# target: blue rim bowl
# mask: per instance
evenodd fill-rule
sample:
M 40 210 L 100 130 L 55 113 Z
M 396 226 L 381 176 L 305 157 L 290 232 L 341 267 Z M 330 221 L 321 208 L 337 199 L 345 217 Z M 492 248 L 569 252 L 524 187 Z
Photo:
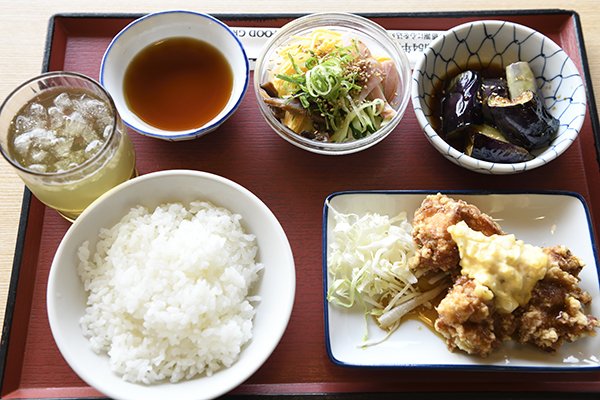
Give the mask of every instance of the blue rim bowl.
M 100 83 L 104 86 L 114 99 L 117 109 L 126 125 L 141 134 L 169 141 L 178 141 L 198 138 L 214 130 L 227 120 L 239 106 L 248 86 L 249 74 L 249 64 L 243 45 L 232 30 L 218 19 L 206 14 L 182 10 L 174 10 L 149 14 L 130 23 L 115 36 L 107 48 L 102 59 L 99 77 Z M 180 131 L 167 131 L 152 126 L 142 120 L 129 109 L 123 93 L 123 80 L 127 66 L 138 52 L 155 42 L 172 37 L 190 37 L 205 41 L 220 50 L 228 61 L 232 69 L 234 79 L 232 93 L 226 106 L 217 116 L 201 127 Z

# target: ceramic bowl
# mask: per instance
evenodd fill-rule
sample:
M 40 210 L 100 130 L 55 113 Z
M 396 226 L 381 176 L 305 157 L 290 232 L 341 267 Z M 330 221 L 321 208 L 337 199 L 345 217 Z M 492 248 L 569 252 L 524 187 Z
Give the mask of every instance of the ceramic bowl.
M 245 51 L 240 41 L 229 27 L 210 15 L 188 11 L 166 11 L 147 15 L 132 22 L 116 35 L 109 45 L 102 59 L 99 81 L 113 97 L 117 108 L 125 124 L 139 133 L 156 138 L 173 141 L 194 139 L 213 131 L 229 118 L 238 107 L 245 93 L 249 77 L 249 65 Z M 221 51 L 231 67 L 233 75 L 233 88 L 227 104 L 212 120 L 197 128 L 180 131 L 169 131 L 157 128 L 143 121 L 128 106 L 123 91 L 123 81 L 127 67 L 135 56 L 146 47 L 161 40 L 174 37 L 189 37 L 204 41 Z
M 329 155 L 340 155 L 354 153 L 368 148 L 380 142 L 392 132 L 401 120 L 408 104 L 410 93 L 410 66 L 406 55 L 397 42 L 379 25 L 365 18 L 356 15 L 345 13 L 315 13 L 296 19 L 282 27 L 269 41 L 265 46 L 257 59 L 254 77 L 254 88 L 260 111 L 268 124 L 281 138 L 298 147 L 315 153 Z M 365 43 L 373 55 L 389 58 L 394 62 L 399 75 L 398 83 L 395 89 L 395 97 L 391 103 L 396 113 L 392 119 L 378 130 L 361 139 L 339 143 L 330 143 L 313 140 L 296 133 L 283 124 L 276 116 L 271 108 L 261 99 L 261 85 L 269 80 L 270 73 L 278 57 L 277 53 L 280 48 L 291 43 L 299 36 L 305 36 L 318 29 L 328 29 L 339 33 L 350 40 L 357 39 Z
M 586 109 L 586 92 L 582 79 L 576 66 L 564 50 L 546 36 L 526 26 L 504 21 L 478 21 L 464 24 L 451 29 L 431 43 L 415 66 L 413 73 L 412 100 L 417 119 L 429 141 L 446 158 L 456 164 L 473 171 L 489 174 L 512 174 L 530 170 L 544 165 L 561 155 L 576 139 L 585 117 Z M 444 80 L 467 68 L 484 69 L 491 65 L 502 68 L 517 61 L 528 61 L 537 80 L 538 90 L 544 100 L 546 108 L 560 123 L 558 133 L 549 146 L 532 152 L 535 158 L 530 161 L 510 164 L 493 163 L 473 158 L 450 146 L 433 127 L 438 125 L 434 120 L 433 106 L 430 102 L 437 88 L 441 87 Z
M 47 289 L 47 311 L 52 334 L 63 357 L 81 379 L 110 398 L 123 399 L 166 399 L 193 400 L 214 398 L 232 389 L 250 377 L 265 361 L 276 347 L 286 328 L 293 306 L 295 290 L 295 272 L 293 256 L 285 233 L 275 216 L 261 200 L 242 186 L 219 176 L 203 172 L 183 170 L 168 170 L 144 175 L 126 182 L 108 192 L 89 206 L 67 231 L 56 252 L 50 271 Z M 111 371 L 108 356 L 95 353 L 82 332 L 79 322 L 85 311 L 87 295 L 77 272 L 78 258 L 77 251 L 84 241 L 89 241 L 89 249 L 95 249 L 100 229 L 112 227 L 136 205 L 144 205 L 150 210 L 165 202 L 188 202 L 199 199 L 207 200 L 242 216 L 242 222 L 246 231 L 255 235 L 259 249 L 257 259 L 264 267 L 255 286 L 256 293 L 260 298 L 253 321 L 253 339 L 243 347 L 239 357 L 231 367 L 219 370 L 210 376 L 203 375 L 176 383 L 166 382 L 148 385 L 127 382 Z

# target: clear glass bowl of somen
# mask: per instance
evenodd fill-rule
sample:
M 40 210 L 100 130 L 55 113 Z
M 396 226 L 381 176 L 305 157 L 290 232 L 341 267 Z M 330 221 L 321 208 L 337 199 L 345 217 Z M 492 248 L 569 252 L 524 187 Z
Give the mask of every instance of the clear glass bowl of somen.
M 394 130 L 404 115 L 410 96 L 410 65 L 406 55 L 399 45 L 384 28 L 369 19 L 348 13 L 316 13 L 294 20 L 282 27 L 269 41 L 257 59 L 254 77 L 254 88 L 261 114 L 277 134 L 293 145 L 315 153 L 331 155 L 340 155 L 358 152 L 379 143 Z

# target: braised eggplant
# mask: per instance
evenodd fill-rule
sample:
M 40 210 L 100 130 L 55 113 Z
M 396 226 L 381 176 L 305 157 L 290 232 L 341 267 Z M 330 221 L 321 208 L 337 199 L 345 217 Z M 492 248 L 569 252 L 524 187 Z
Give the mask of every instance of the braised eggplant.
M 527 62 L 516 62 L 504 68 L 505 77 L 490 75 L 488 71 L 464 71 L 449 81 L 441 98 L 439 113 L 441 124 L 440 134 L 450 145 L 475 158 L 498 163 L 524 162 L 535 157 L 529 152 L 548 145 L 556 136 L 559 126 L 559 121 L 551 116 L 538 92 L 535 76 Z
M 527 91 L 535 93 L 537 92 L 537 88 L 534 74 L 533 73 L 528 62 L 516 62 L 509 65 L 505 68 L 506 78 L 508 89 L 508 93 L 511 99 L 517 98 Z M 505 95 L 502 97 L 509 97 Z
M 489 125 L 471 125 L 466 129 L 467 138 L 467 142 L 465 150 L 465 154 L 481 160 L 498 163 L 515 163 L 529 161 L 534 157 L 524 148 L 511 143 L 505 138 L 499 130 Z
M 530 91 L 526 91 L 518 97 L 512 100 L 496 96 L 488 99 L 488 103 L 493 121 L 496 127 L 501 130 L 509 141 L 530 150 L 546 146 L 552 141 L 559 127 L 559 121 L 548 114 L 538 96 L 534 93 Z
M 480 101 L 482 105 L 482 111 L 483 117 L 485 121 L 491 121 L 493 120 L 487 103 L 488 99 L 494 96 L 507 97 L 509 96 L 508 87 L 507 83 L 505 79 L 500 77 L 501 78 L 483 78 L 479 94 Z
M 496 96 L 506 97 L 509 96 L 507 81 L 503 78 L 484 78 L 481 85 L 480 94 L 481 102 L 483 103 L 487 102 L 487 99 L 495 95 Z
M 442 129 L 443 135 L 446 140 L 451 140 L 460 134 L 461 130 L 472 124 L 479 124 L 483 122 L 481 102 L 478 93 L 480 89 L 482 80 L 481 75 L 477 72 L 469 70 L 461 73 L 454 78 L 447 87 L 445 95 L 442 100 L 441 108 L 442 114 Z
M 558 131 L 559 121 L 548 113 L 537 91 L 534 74 L 527 62 L 517 62 L 506 67 L 506 74 L 508 90 L 510 97 L 493 95 L 486 100 L 493 122 L 509 141 L 530 150 L 539 148 L 548 145 Z

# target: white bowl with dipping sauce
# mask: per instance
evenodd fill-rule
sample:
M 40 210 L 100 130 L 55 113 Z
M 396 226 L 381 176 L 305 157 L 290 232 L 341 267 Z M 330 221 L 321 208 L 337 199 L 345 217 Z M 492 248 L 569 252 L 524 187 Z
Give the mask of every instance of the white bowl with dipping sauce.
M 109 191 L 87 208 L 68 230 L 57 250 L 50 271 L 47 289 L 47 311 L 52 334 L 63 357 L 81 379 L 110 398 L 160 400 L 165 399 L 194 400 L 215 398 L 229 391 L 249 378 L 268 358 L 279 342 L 287 326 L 295 298 L 295 271 L 293 255 L 286 235 L 276 217 L 260 199 L 240 185 L 222 177 L 204 172 L 185 170 L 169 170 L 143 175 L 126 182 Z M 89 241 L 90 252 L 95 251 L 101 229 L 114 227 L 134 206 L 143 205 L 151 211 L 160 204 L 174 202 L 188 203 L 195 200 L 205 200 L 242 216 L 241 223 L 245 232 L 255 235 L 258 249 L 256 260 L 264 265 L 249 295 L 261 297 L 255 304 L 255 314 L 253 318 L 252 339 L 242 347 L 238 358 L 229 368 L 222 368 L 210 376 L 201 375 L 174 383 L 164 382 L 148 384 L 127 382 L 111 370 L 108 355 L 94 352 L 80 325 L 80 320 L 85 313 L 88 295 L 78 274 L 78 250 L 84 241 Z
M 469 22 L 455 27 L 433 41 L 416 64 L 413 72 L 412 101 L 417 120 L 430 143 L 448 160 L 462 167 L 479 173 L 490 174 L 511 174 L 524 172 L 543 166 L 560 156 L 576 139 L 585 118 L 586 110 L 586 90 L 576 65 L 562 48 L 543 34 L 525 26 L 507 21 L 496 21 L 489 20 Z M 437 106 L 431 103 L 443 82 L 455 73 L 471 68 L 481 70 L 494 65 L 504 68 L 508 65 L 518 61 L 527 61 L 530 65 L 545 106 L 549 113 L 559 120 L 559 130 L 548 146 L 531 151 L 534 158 L 528 161 L 513 163 L 503 163 L 486 161 L 474 158 L 451 146 L 438 132 L 434 127 L 441 124 L 435 110 Z
M 246 91 L 249 77 L 249 63 L 243 46 L 232 30 L 222 22 L 209 15 L 190 11 L 173 10 L 149 14 L 132 22 L 117 34 L 108 46 L 101 63 L 99 81 L 112 96 L 125 124 L 141 134 L 165 140 L 176 141 L 194 139 L 213 131 L 229 118 L 238 107 Z M 183 38 L 202 41 L 222 55 L 231 69 L 232 83 L 230 88 L 224 85 L 226 93 L 220 93 L 221 100 L 216 110 L 211 111 L 200 125 L 181 128 L 166 128 L 150 120 L 147 115 L 141 119 L 139 109 L 137 113 L 132 110 L 132 103 L 128 99 L 124 89 L 125 78 L 127 70 L 136 56 L 149 47 L 173 38 Z M 215 101 L 215 92 L 202 94 L 201 99 L 194 97 L 194 101 L 200 108 L 208 105 Z M 157 88 L 167 82 L 173 82 L 178 78 L 174 76 L 168 80 L 150 79 L 147 84 L 151 87 L 143 89 L 151 98 L 153 85 Z M 164 115 L 163 109 L 150 113 L 151 117 Z M 166 98 L 160 94 L 157 98 Z M 213 78 L 206 81 L 213 82 Z

